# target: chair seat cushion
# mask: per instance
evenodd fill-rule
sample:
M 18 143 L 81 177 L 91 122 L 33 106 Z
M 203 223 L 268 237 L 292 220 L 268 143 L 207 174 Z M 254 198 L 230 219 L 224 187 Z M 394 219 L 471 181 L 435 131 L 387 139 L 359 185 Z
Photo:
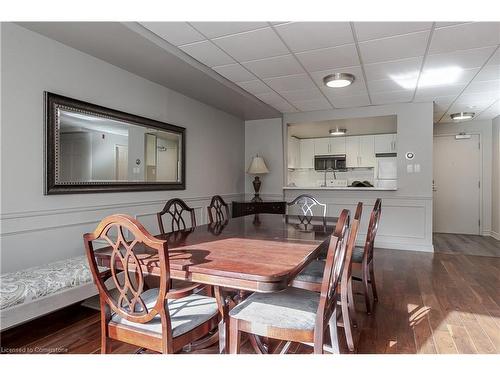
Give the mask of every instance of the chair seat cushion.
M 83 256 L 67 259 L 40 266 L 34 267 L 19 271 L 5 274 L 0 276 L 0 309 L 4 309 L 16 305 L 29 302 L 70 288 L 86 284 L 92 282 L 92 275 L 88 266 L 87 258 Z
M 315 260 L 310 263 L 296 276 L 295 280 L 312 283 L 316 283 L 318 284 L 322 283 L 323 275 L 326 261 L 322 260 Z
M 251 322 L 253 325 L 270 326 L 283 329 L 314 330 L 315 322 L 320 296 L 318 293 L 291 287 L 283 291 L 271 293 L 254 293 L 245 300 L 230 311 L 229 315 L 234 318 Z
M 353 251 L 352 258 L 352 262 L 357 263 L 362 263 L 364 251 L 365 250 L 361 247 L 355 247 Z
M 166 301 L 170 316 L 173 337 L 177 337 L 199 326 L 218 314 L 218 307 L 215 298 L 205 296 L 196 294 L 191 294 L 189 296 L 174 300 L 170 300 Z M 161 336 L 161 320 L 159 314 L 150 321 L 146 323 L 138 323 L 132 322 L 122 317 L 118 314 L 113 314 L 110 321 L 153 333 Z M 156 302 L 159 290 L 154 288 L 144 292 L 141 296 L 145 304 L 148 309 L 153 308 Z

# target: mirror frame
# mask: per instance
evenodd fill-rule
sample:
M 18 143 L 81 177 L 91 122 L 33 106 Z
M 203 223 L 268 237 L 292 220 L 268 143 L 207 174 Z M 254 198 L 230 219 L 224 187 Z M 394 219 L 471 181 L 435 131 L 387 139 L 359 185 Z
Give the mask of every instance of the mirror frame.
M 136 115 L 108 108 L 83 101 L 44 91 L 44 136 L 44 195 L 85 193 L 118 192 L 149 191 L 164 190 L 186 190 L 186 149 L 185 128 Z M 56 183 L 56 154 L 58 146 L 56 142 L 58 134 L 57 110 L 65 107 L 71 110 L 91 114 L 96 116 L 109 118 L 132 124 L 166 131 L 179 134 L 181 138 L 181 180 L 177 182 L 108 182 L 68 183 Z

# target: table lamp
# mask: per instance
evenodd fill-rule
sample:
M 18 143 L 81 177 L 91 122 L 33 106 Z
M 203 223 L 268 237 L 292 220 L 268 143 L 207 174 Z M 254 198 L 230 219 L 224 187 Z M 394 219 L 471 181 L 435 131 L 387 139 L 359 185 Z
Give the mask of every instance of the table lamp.
M 260 179 L 258 175 L 270 173 L 268 169 L 263 158 L 257 154 L 252 160 L 249 167 L 247 171 L 248 174 L 255 175 L 255 178 L 253 182 L 253 186 L 255 191 L 255 194 L 251 202 L 259 202 L 263 200 L 259 197 L 260 186 L 261 188 L 261 183 Z

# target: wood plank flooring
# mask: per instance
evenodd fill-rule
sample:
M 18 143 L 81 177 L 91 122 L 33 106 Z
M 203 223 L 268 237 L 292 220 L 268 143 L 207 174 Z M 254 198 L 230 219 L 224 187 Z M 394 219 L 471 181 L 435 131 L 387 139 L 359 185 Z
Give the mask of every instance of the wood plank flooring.
M 362 296 L 355 296 L 358 313 L 359 328 L 355 329 L 357 353 L 500 353 L 500 257 L 484 255 L 488 250 L 473 248 L 468 241 L 446 235 L 437 239 L 439 252 L 431 253 L 377 249 L 375 253 L 376 280 L 379 291 L 379 299 L 372 316 L 366 316 Z M 74 305 L 0 334 L 0 345 L 3 352 L 82 353 L 98 353 L 100 349 L 99 314 L 94 310 L 78 305 Z M 134 353 L 137 348 L 117 342 L 113 347 L 115 353 Z M 297 344 L 292 352 L 301 353 L 310 353 L 312 348 Z M 250 345 L 246 342 L 242 348 L 242 353 L 252 353 Z M 217 353 L 216 346 L 195 353 Z M 475 251 L 478 256 L 465 255 L 466 251 Z M 347 354 L 346 345 L 342 341 L 342 351 Z M 338 336 L 344 335 L 341 328 Z M 359 285 L 355 285 L 355 291 L 359 289 Z
M 480 256 L 500 257 L 500 242 L 494 238 L 489 236 L 470 235 L 441 233 L 434 233 L 433 238 L 434 248 L 435 252 L 454 254 L 460 254 Z

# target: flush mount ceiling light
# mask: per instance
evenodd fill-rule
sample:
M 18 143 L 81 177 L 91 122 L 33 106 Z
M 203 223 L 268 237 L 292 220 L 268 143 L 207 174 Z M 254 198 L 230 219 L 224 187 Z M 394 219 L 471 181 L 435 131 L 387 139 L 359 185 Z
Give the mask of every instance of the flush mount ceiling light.
M 325 76 L 323 79 L 324 84 L 328 87 L 335 88 L 340 88 L 345 87 L 350 85 L 354 82 L 355 78 L 355 76 L 349 73 L 336 73 Z
M 331 129 L 329 130 L 329 134 L 333 136 L 341 136 L 346 134 L 346 129 L 343 129 L 337 128 L 335 129 Z
M 474 112 L 461 112 L 457 113 L 454 113 L 450 115 L 451 119 L 455 121 L 465 120 L 469 120 L 473 118 L 475 114 Z

